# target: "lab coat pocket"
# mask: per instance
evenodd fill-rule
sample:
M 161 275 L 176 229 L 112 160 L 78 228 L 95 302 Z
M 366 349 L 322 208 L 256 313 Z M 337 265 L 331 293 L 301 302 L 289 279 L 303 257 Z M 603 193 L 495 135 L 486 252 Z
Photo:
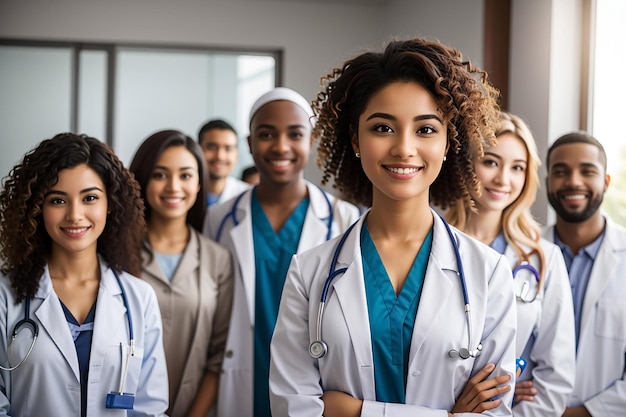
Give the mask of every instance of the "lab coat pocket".
M 602 300 L 598 306 L 595 321 L 595 332 L 596 336 L 609 338 L 619 340 L 626 341 L 626 305 L 623 304 L 624 300 L 616 298 L 607 298 Z
M 138 385 L 143 362 L 144 351 L 143 347 L 135 346 L 134 355 L 130 355 L 129 347 L 127 345 L 123 348 L 119 345 L 109 345 L 107 356 L 111 358 L 109 365 L 114 369 L 114 373 L 110 378 L 115 382 L 111 385 L 114 391 L 120 391 L 120 384 L 123 384 L 122 391 L 128 393 L 136 393 Z M 123 372 L 126 368 L 126 373 L 124 378 Z

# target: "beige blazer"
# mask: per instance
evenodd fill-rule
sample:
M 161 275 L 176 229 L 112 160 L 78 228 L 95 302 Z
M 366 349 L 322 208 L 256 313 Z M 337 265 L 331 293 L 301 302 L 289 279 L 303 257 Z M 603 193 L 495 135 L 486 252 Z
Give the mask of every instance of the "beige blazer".
M 163 338 L 169 381 L 169 392 L 170 404 L 167 413 L 170 417 L 185 416 L 193 401 L 205 373 L 212 372 L 219 374 L 223 358 L 232 304 L 233 286 L 233 269 L 231 255 L 227 250 L 192 229 L 190 239 L 171 282 L 163 274 L 147 240 L 142 253 L 143 262 L 142 278 L 151 284 L 155 290 L 160 308 L 163 322 Z

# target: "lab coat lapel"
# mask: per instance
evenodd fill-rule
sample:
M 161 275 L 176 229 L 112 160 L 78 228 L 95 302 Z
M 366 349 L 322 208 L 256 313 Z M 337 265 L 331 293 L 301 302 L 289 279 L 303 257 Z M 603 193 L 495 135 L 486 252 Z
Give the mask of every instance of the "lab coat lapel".
M 56 345 L 70 367 L 78 383 L 80 379 L 78 360 L 74 343 L 59 299 L 54 291 L 47 266 L 41 279 L 39 288 L 34 298 L 43 299 L 41 305 L 34 312 L 44 331 L 48 333 L 50 337 Z
M 252 228 L 250 206 L 251 208 L 251 197 L 252 189 L 243 196 L 236 209 L 236 214 L 239 224 L 230 231 L 230 234 L 236 256 L 239 261 L 239 268 L 247 302 L 250 321 L 251 325 L 254 325 L 255 279 L 255 261 L 253 235 Z
M 420 350 L 430 331 L 435 323 L 442 322 L 438 318 L 448 306 L 447 300 L 454 287 L 453 279 L 458 279 L 458 270 L 454 250 L 448 234 L 439 216 L 433 212 L 434 221 L 433 240 L 427 268 L 419 303 L 413 331 L 410 352 L 410 368 L 414 367 Z
M 126 311 L 121 294 L 121 290 L 119 285 L 112 270 L 101 263 L 101 280 L 96 305 L 96 309 L 90 358 L 90 362 L 89 383 L 100 382 L 100 375 L 103 370 L 104 359 L 106 350 L 105 346 L 117 343 L 129 344 L 128 320 L 126 316 Z
M 144 241 L 142 251 L 142 258 L 150 260 L 146 263 L 144 262 L 142 266 L 142 270 L 146 273 L 163 282 L 169 285 L 169 281 L 167 279 L 164 275 L 159 265 L 153 250 L 150 248 L 150 244 L 148 241 Z
M 298 246 L 298 253 L 299 253 L 314 247 L 326 241 L 326 237 L 328 233 L 328 220 L 330 215 L 329 204 L 322 191 L 316 186 L 307 182 L 308 193 L 309 197 L 309 205 L 304 222 L 300 239 Z
M 375 388 L 369 318 L 363 276 L 363 268 L 360 247 L 360 235 L 365 215 L 354 228 L 346 240 L 337 260 L 336 269 L 348 267 L 345 273 L 335 278 L 332 287 L 335 292 L 341 306 L 346 326 L 349 331 L 356 360 L 359 365 L 360 378 L 365 398 L 375 397 Z M 329 294 L 329 298 L 333 295 Z
M 581 321 L 581 333 L 583 332 L 599 298 L 605 290 L 611 279 L 618 274 L 614 271 L 620 263 L 619 255 L 616 252 L 624 249 L 625 242 L 620 242 L 619 235 L 615 233 L 615 229 L 612 225 L 612 221 L 606 218 L 606 230 L 604 238 L 594 262 L 584 300 Z

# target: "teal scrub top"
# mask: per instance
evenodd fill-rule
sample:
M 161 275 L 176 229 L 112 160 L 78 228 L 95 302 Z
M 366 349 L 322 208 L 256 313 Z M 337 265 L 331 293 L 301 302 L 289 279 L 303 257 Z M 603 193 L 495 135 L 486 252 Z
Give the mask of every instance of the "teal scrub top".
M 279 305 L 286 276 L 291 259 L 297 250 L 306 214 L 309 204 L 309 197 L 304 198 L 291 215 L 279 232 L 275 233 L 258 200 L 255 189 L 252 193 L 251 206 L 256 278 L 255 289 L 254 361 L 254 416 L 271 416 L 269 400 L 269 378 L 270 344 L 277 318 Z
M 405 403 L 406 383 L 412 334 L 419 301 L 432 244 L 432 228 L 424 241 L 415 259 L 400 293 L 396 295 L 385 268 L 365 223 L 361 233 L 361 250 L 371 338 L 374 369 L 376 401 L 392 403 Z

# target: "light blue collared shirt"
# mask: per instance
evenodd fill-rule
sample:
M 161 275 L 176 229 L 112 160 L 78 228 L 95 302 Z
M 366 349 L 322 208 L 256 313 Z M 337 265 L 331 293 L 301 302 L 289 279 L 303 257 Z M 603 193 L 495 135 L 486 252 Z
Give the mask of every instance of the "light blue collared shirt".
M 598 253 L 605 234 L 605 228 L 597 239 L 588 245 L 580 249 L 577 255 L 574 255 L 570 248 L 559 239 L 555 228 L 554 233 L 554 243 L 560 247 L 567 267 L 572 293 L 574 306 L 576 339 L 576 347 L 578 344 L 584 299 L 590 276 L 595 259 Z

